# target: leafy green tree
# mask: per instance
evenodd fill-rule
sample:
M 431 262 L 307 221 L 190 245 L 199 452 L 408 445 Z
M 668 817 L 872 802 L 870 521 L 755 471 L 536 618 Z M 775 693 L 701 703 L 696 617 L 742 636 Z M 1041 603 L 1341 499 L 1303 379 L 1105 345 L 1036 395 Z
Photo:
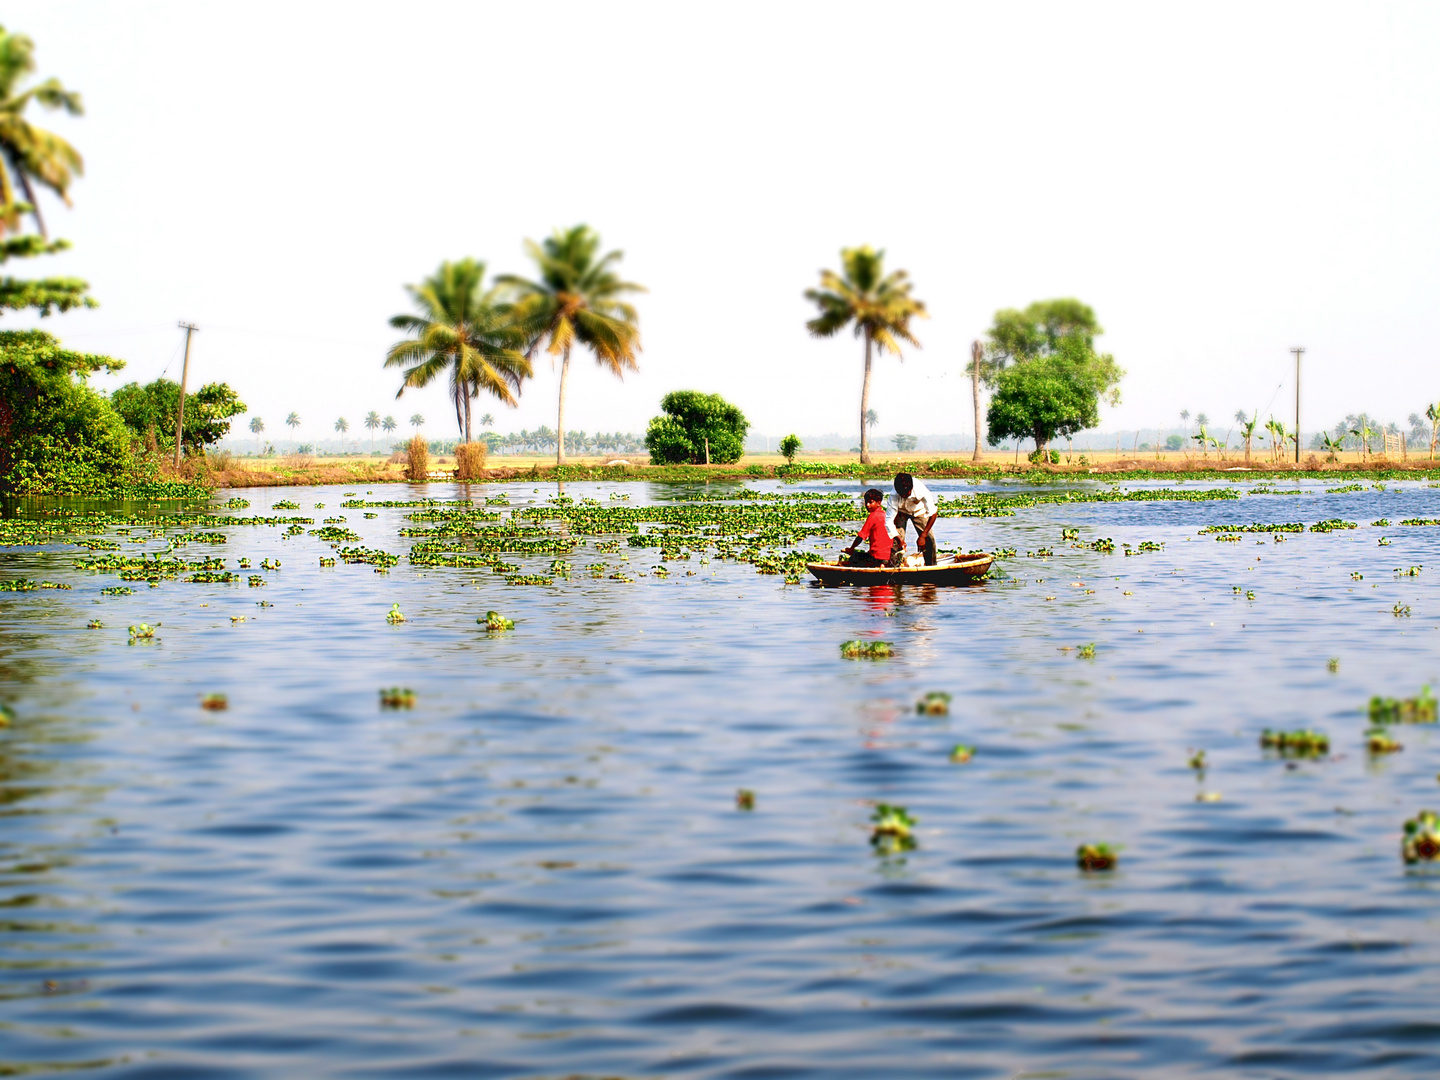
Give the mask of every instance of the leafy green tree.
M 34 191 L 36 184 L 49 189 L 69 205 L 68 189 L 74 175 L 83 173 L 83 161 L 76 149 L 58 135 L 33 126 L 24 115 L 31 101 L 78 116 L 83 113 L 80 94 L 66 90 L 54 77 L 24 90 L 19 83 L 36 69 L 32 39 L 0 30 L 0 159 L 0 219 L 10 231 L 18 231 L 21 216 L 31 213 L 42 236 L 47 234 Z
M 794 458 L 802 446 L 801 440 L 795 434 L 791 433 L 780 440 L 779 451 L 789 464 L 793 464 Z
M 841 272 L 821 270 L 821 288 L 807 290 L 804 296 L 818 307 L 820 314 L 805 324 L 813 337 L 832 337 L 853 322 L 855 335 L 864 341 L 864 371 L 860 408 L 860 463 L 870 464 L 868 433 L 870 413 L 869 400 L 874 346 L 901 358 L 900 341 L 921 347 L 909 328 L 912 319 L 928 317 L 924 304 L 911 296 L 912 285 L 905 270 L 898 270 L 887 276 L 884 272 L 884 253 L 867 246 L 841 250 Z
M 892 441 L 897 451 L 902 452 L 906 452 L 914 450 L 918 444 L 918 437 L 906 434 L 898 434 L 892 437 Z
M 525 246 L 539 273 L 535 281 L 509 276 L 497 279 L 518 289 L 521 295 L 515 307 L 516 324 L 522 328 L 529 343 L 526 355 L 530 357 L 541 342 L 547 342 L 547 353 L 561 359 L 557 416 L 557 465 L 565 462 L 565 408 L 571 349 L 577 344 L 590 350 L 599 365 L 621 379 L 627 370 L 639 370 L 635 357 L 641 348 L 636 308 L 620 298 L 627 293 L 647 291 L 640 285 L 622 280 L 612 267 L 624 257 L 617 249 L 600 256 L 601 239 L 595 231 L 582 223 L 566 231 L 557 230 L 540 245 L 528 239 Z
M 390 320 L 391 326 L 408 331 L 412 337 L 391 347 L 384 366 L 404 368 L 404 379 L 397 398 L 408 388 L 425 386 L 448 371 L 458 427 L 468 443 L 471 439 L 471 400 L 483 390 L 511 406 L 517 405 L 522 381 L 532 375 L 530 360 L 518 350 L 524 341 L 510 305 L 502 300 L 502 289 L 482 287 L 487 264 L 468 258 L 442 263 L 437 273 L 418 286 L 407 286 L 417 309 L 417 315 L 397 315 Z
M 53 337 L 41 330 L 0 332 L 0 492 L 13 495 L 65 494 L 103 496 L 144 475 L 130 452 L 131 434 L 109 400 L 86 385 L 87 377 L 97 371 L 115 372 L 125 364 L 109 357 L 65 351 Z
M 651 419 L 644 442 L 654 464 L 681 463 L 699 463 L 707 461 L 714 463 L 728 464 L 738 461 L 743 454 L 744 441 L 749 425 L 742 412 L 718 395 L 689 391 L 677 391 L 666 395 L 660 403 L 665 414 Z
M 162 378 L 143 386 L 133 382 L 124 385 L 110 395 L 113 406 L 136 437 L 144 440 L 157 449 L 172 449 L 180 391 L 179 384 Z M 188 454 L 195 454 L 229 434 L 232 417 L 248 411 L 234 389 L 224 383 L 210 383 L 186 394 L 182 450 Z
M 1119 401 L 1118 383 L 1124 373 L 1109 355 L 1096 354 L 1087 334 L 1076 334 L 1058 339 L 1053 348 L 999 370 L 994 377 L 997 388 L 987 412 L 988 441 L 993 447 L 1009 437 L 1034 439 L 1037 454 L 1043 455 L 1048 443 L 1058 436 L 1068 437 L 1099 423 L 1098 408 L 1102 399 L 1113 405 Z

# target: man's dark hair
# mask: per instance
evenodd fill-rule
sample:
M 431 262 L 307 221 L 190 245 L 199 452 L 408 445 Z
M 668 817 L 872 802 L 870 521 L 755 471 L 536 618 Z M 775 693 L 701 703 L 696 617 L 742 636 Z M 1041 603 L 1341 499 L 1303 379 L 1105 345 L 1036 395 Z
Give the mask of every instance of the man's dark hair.
M 882 492 L 876 488 L 870 488 L 865 491 L 863 498 L 864 503 L 874 501 L 883 503 L 884 497 Z
M 897 493 L 903 496 L 908 496 L 913 489 L 913 476 L 906 472 L 898 472 L 894 479 L 894 487 Z

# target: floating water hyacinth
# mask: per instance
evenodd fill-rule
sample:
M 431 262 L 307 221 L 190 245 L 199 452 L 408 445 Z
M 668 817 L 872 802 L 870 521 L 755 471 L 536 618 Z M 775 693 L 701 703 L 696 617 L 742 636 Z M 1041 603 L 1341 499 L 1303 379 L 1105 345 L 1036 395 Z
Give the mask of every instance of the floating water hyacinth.
M 1093 642 L 1079 646 L 1077 649 L 1077 658 L 1086 659 L 1094 659 L 1096 650 Z
M 203 709 L 211 711 L 223 711 L 228 709 L 228 699 L 226 695 L 221 693 L 211 693 L 202 698 L 200 704 Z
M 963 764 L 971 761 L 975 753 L 975 747 L 963 744 L 957 744 L 952 749 L 950 756 L 951 763 Z
M 321 568 L 334 567 L 337 561 L 334 557 L 323 557 L 319 557 L 319 565 Z
M 380 707 L 396 709 L 404 708 L 408 709 L 414 707 L 416 696 L 414 691 L 408 688 L 393 687 L 389 688 L 382 688 L 379 692 Z
M 1247 600 L 1254 600 L 1257 596 L 1253 590 L 1247 590 L 1245 594 Z
M 1118 864 L 1118 851 L 1106 843 L 1080 845 L 1076 850 L 1077 867 L 1087 872 L 1100 872 L 1114 870 Z
M 1378 546 L 1390 546 L 1392 542 L 1388 537 L 1381 536 L 1378 541 Z
M 234 615 L 230 616 L 231 625 L 235 625 L 246 621 L 246 616 L 242 615 Z
M 1328 753 L 1330 746 L 1328 735 L 1309 729 L 1301 729 L 1293 731 L 1274 731 L 1267 728 L 1262 730 L 1259 740 L 1261 747 L 1275 750 L 1283 754 L 1302 756 L 1313 756 Z
M 299 509 L 299 503 L 289 500 L 281 500 L 276 502 L 272 505 L 272 509 Z
M 745 811 L 754 811 L 756 802 L 754 791 L 749 789 L 738 789 L 735 800 L 737 809 Z
M 1403 568 L 1395 568 L 1394 573 L 1399 576 L 1419 577 L 1423 566 L 1411 566 L 1407 569 Z
M 264 578 L 259 575 L 250 575 L 247 580 L 248 587 L 263 587 L 267 584 Z
M 1352 572 L 1350 576 L 1352 580 L 1357 581 L 1363 581 L 1363 574 L 1359 572 Z
M 1402 750 L 1403 746 L 1391 737 L 1384 728 L 1373 728 L 1365 732 L 1366 750 L 1373 755 L 1393 753 Z
M 128 629 L 130 640 L 149 640 L 154 638 L 156 630 L 159 624 L 153 627 L 148 624 L 143 622 L 137 625 L 131 625 Z
M 275 559 L 267 558 L 261 562 L 261 568 L 265 570 L 277 570 L 281 568 L 281 562 Z
M 1403 699 L 1371 697 L 1368 707 L 1368 718 L 1372 724 L 1411 723 L 1436 723 L 1440 704 L 1432 694 L 1430 686 L 1422 686 L 1419 696 Z
M 1191 769 L 1199 772 L 1203 772 L 1207 766 L 1206 757 L 1206 751 L 1202 749 L 1195 752 L 1188 760 L 1188 764 Z
M 887 853 L 894 850 L 909 850 L 915 847 L 913 829 L 918 821 L 902 806 L 880 803 L 875 806 L 871 819 L 872 823 L 871 842 L 877 849 Z
M 405 622 L 406 618 L 400 610 L 398 603 L 395 603 L 387 614 L 386 619 L 387 623 L 393 624 L 397 624 Z
M 103 628 L 102 622 L 98 619 L 92 619 L 87 624 L 87 629 L 99 629 Z
M 238 562 L 238 567 L 243 570 L 251 569 L 252 565 L 251 560 L 247 557 L 241 557 Z
M 1078 528 L 1062 528 L 1062 541 L 1079 540 L 1079 532 Z
M 1339 658 L 1330 658 L 1327 662 L 1327 670 L 1332 673 L 1336 673 L 1339 671 L 1340 663 Z
M 872 659 L 885 658 L 893 655 L 893 647 L 890 642 L 878 641 L 867 643 L 857 639 L 841 643 L 840 649 L 842 658 L 863 658 Z
M 8 707 L 0 703 L 0 727 L 6 727 L 11 725 L 15 720 L 15 713 Z
M 502 631 L 514 629 L 514 620 L 507 618 L 492 609 L 486 612 L 485 616 L 477 619 L 477 623 L 484 625 L 489 631 Z
M 1113 540 L 1109 538 L 1098 538 L 1090 543 L 1088 547 L 1095 551 L 1105 553 L 1112 553 L 1115 549 L 1115 545 Z
M 1403 828 L 1401 853 L 1404 861 L 1409 864 L 1425 861 L 1433 861 L 1440 857 L 1440 821 L 1434 811 L 1422 810 L 1412 819 L 1406 821 Z
M 945 692 L 928 692 L 917 703 L 917 713 L 921 715 L 945 715 L 949 713 L 952 695 Z
M 1408 617 L 1412 614 L 1410 606 L 1397 602 L 1391 610 L 1392 614 L 1397 617 Z

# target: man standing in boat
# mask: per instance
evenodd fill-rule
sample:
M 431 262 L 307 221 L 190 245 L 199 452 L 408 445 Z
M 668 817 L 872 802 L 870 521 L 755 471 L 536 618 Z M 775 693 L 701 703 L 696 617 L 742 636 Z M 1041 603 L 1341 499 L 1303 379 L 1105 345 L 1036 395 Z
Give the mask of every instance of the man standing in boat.
M 894 478 L 895 495 L 891 497 L 891 508 L 896 511 L 893 523 L 898 533 L 898 551 L 903 554 L 905 546 L 905 527 L 907 523 L 913 524 L 917 532 L 917 550 L 923 554 L 925 566 L 937 565 L 936 542 L 932 531 L 938 517 L 938 504 L 936 498 L 923 483 L 915 480 L 911 474 L 900 472 Z

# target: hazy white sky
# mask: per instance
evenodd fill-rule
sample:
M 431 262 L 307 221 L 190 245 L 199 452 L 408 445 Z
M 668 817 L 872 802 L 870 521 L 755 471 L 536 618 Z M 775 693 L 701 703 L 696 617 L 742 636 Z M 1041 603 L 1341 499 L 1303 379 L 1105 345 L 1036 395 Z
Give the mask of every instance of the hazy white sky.
M 882 434 L 971 431 L 967 350 L 998 308 L 1071 294 L 1094 306 L 1107 333 L 1100 341 L 1130 373 L 1105 427 L 1176 423 L 1182 407 L 1227 420 L 1237 408 L 1293 411 L 1290 345 L 1305 345 L 1304 427 L 1362 409 L 1396 421 L 1440 398 L 1434 307 L 1440 283 L 1440 6 L 1433 4 L 1196 4 L 496 3 L 43 3 L 7 4 L 4 25 L 36 39 L 40 72 L 84 93 L 87 115 L 74 121 L 38 110 L 33 118 L 70 138 L 87 158 L 72 210 L 46 203 L 51 230 L 76 244 L 67 255 L 6 270 L 85 276 L 104 307 L 45 321 L 72 346 L 127 359 L 126 379 L 179 374 L 180 318 L 198 322 L 191 383 L 226 379 L 279 436 L 285 412 L 300 411 L 303 437 L 327 436 L 337 415 L 425 413 L 432 436 L 455 434 L 441 390 L 405 393 L 382 363 L 404 290 L 447 258 L 477 256 L 497 272 L 527 272 L 521 240 L 584 221 L 625 254 L 624 273 L 641 284 L 642 370 L 620 383 L 583 356 L 571 367 L 570 427 L 641 432 L 669 389 L 717 391 L 741 406 L 761 434 L 856 429 L 862 357 L 855 339 L 810 340 L 803 292 L 846 246 L 873 243 L 910 274 L 933 316 L 916 327 L 924 349 L 878 363 L 873 398 Z M 517 411 L 494 406 L 500 431 L 554 423 L 556 375 L 543 360 Z

